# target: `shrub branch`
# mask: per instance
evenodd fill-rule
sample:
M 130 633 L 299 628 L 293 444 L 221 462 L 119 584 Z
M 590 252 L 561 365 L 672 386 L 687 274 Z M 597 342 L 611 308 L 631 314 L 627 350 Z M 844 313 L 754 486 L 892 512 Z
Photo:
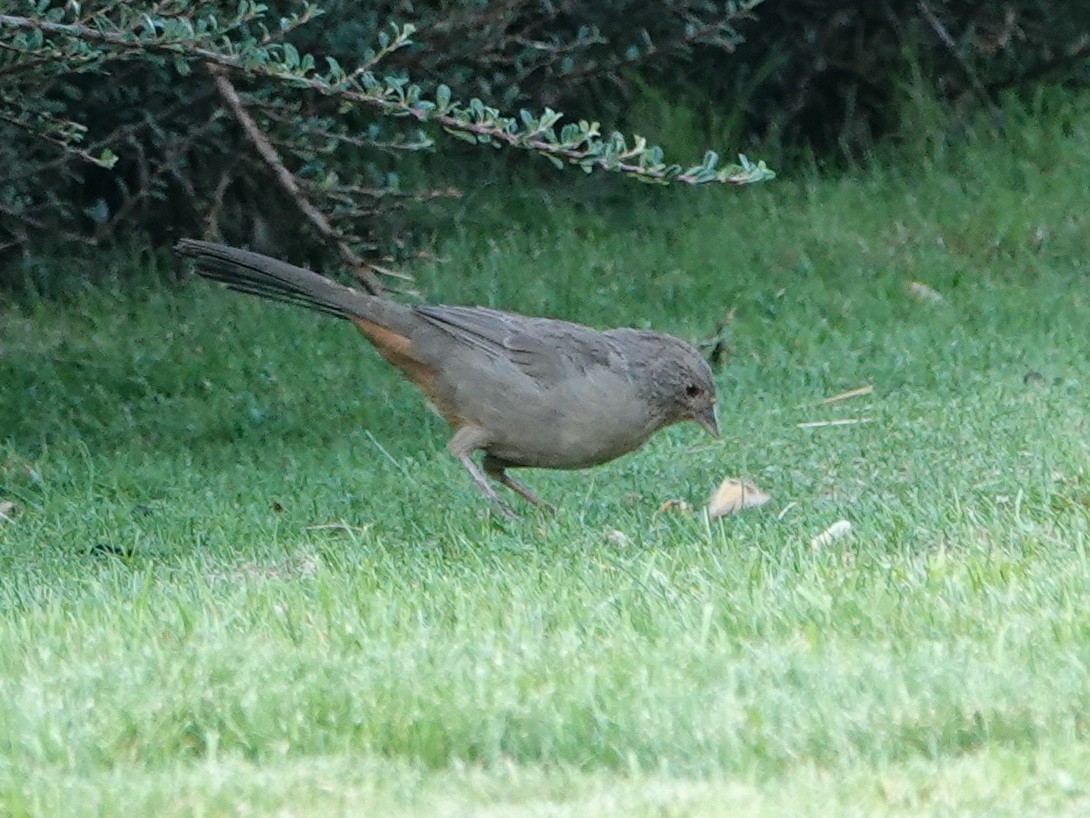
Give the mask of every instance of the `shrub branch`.
M 210 64 L 208 68 L 218 91 L 242 129 L 247 139 L 269 168 L 275 180 L 317 232 L 334 246 L 342 260 L 350 267 L 361 282 L 372 294 L 380 295 L 383 288 L 367 264 L 350 246 L 344 238 L 312 203 L 302 191 L 293 174 L 289 171 L 264 133 L 246 110 L 241 98 L 221 66 Z
M 687 168 L 663 162 L 661 150 L 637 136 L 630 148 L 619 132 L 602 139 L 597 122 L 568 123 L 557 135 L 555 128 L 563 116 L 547 108 L 539 118 L 524 109 L 516 120 L 474 99 L 467 105 L 451 101 L 449 89 L 440 84 L 434 101 L 423 99 L 420 87 L 398 78 L 377 79 L 371 71 L 347 74 L 331 59 L 328 73 L 316 72 L 313 57 L 287 52 L 294 56 L 277 61 L 269 48 L 249 46 L 240 53 L 219 52 L 189 40 L 172 39 L 155 31 L 124 34 L 76 24 L 0 14 L 0 26 L 62 36 L 132 54 L 149 52 L 168 54 L 280 82 L 379 110 L 383 114 L 434 123 L 450 134 L 477 144 L 501 145 L 539 153 L 559 165 L 574 164 L 589 172 L 595 169 L 616 172 L 650 182 L 696 185 L 715 182 L 738 185 L 764 181 L 774 176 L 762 163 L 752 164 L 743 155 L 737 163 L 718 168 L 718 154 L 709 150 L 702 163 Z M 397 36 L 406 43 L 414 28 L 404 25 Z

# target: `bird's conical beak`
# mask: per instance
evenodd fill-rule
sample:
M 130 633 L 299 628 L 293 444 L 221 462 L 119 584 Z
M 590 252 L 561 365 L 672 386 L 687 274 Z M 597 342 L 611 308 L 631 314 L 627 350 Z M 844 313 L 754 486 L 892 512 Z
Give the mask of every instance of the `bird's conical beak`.
M 714 404 L 696 415 L 692 418 L 700 425 L 714 438 L 719 438 L 720 432 Z

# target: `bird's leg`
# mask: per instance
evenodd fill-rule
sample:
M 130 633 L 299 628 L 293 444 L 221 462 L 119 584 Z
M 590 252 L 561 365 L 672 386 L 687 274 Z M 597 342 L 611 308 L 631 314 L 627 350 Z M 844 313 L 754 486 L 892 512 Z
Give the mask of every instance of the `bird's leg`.
M 508 519 L 514 519 L 516 515 L 507 505 L 503 503 L 471 457 L 472 452 L 479 446 L 483 433 L 475 427 L 463 427 L 457 430 L 447 445 L 448 450 L 458 459 L 469 474 L 475 485 L 485 498 Z
M 555 513 L 555 508 L 535 495 L 529 488 L 507 474 L 502 461 L 490 455 L 486 455 L 483 461 L 483 466 L 486 474 L 511 490 L 533 505 L 538 506 Z
M 503 514 L 507 519 L 513 519 L 517 516 L 507 505 L 502 502 L 494 490 L 487 482 L 470 455 L 462 455 L 457 457 L 469 473 L 474 483 L 487 500 Z

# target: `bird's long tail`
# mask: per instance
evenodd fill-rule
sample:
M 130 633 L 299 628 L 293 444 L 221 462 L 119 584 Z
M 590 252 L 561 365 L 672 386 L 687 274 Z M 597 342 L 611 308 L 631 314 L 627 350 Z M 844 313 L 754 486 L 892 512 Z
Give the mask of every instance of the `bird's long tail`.
M 340 318 L 351 319 L 355 317 L 370 318 L 381 301 L 374 296 L 355 290 L 309 270 L 263 255 L 214 243 L 183 238 L 174 248 L 177 254 L 195 259 L 197 273 L 207 279 L 224 283 L 231 289 L 273 300 L 301 305 Z

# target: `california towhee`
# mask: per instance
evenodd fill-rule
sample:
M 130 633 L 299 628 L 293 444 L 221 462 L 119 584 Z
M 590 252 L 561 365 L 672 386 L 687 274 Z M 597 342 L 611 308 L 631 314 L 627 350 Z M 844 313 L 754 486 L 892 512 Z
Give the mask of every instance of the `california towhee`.
M 531 317 L 479 307 L 441 306 L 409 306 L 357 291 L 306 269 L 251 252 L 203 241 L 183 240 L 174 248 L 182 255 L 195 258 L 198 274 L 239 291 L 302 305 L 353 322 L 387 361 L 420 389 L 454 432 L 446 447 L 462 463 L 483 495 L 510 516 L 470 455 L 482 449 L 484 472 L 535 505 L 543 502 L 505 472 L 512 467 L 575 469 L 604 463 L 640 447 L 658 429 L 690 419 L 718 437 L 714 385 L 710 368 L 693 346 L 670 335 L 628 328 L 601 331 L 565 321 Z

